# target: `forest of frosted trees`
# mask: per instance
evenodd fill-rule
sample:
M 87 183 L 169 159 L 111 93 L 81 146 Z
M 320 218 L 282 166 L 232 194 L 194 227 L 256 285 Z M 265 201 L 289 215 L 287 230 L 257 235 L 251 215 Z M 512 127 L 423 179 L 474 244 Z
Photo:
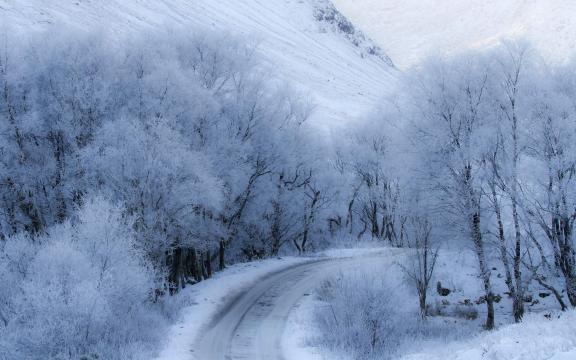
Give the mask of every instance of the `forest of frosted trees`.
M 398 102 L 398 118 L 403 118 L 403 141 L 400 146 L 414 155 L 415 165 L 408 187 L 426 193 L 419 196 L 423 209 L 434 218 L 434 226 L 448 238 L 472 249 L 475 254 L 479 278 L 482 284 L 487 316 L 485 323 L 487 329 L 494 328 L 494 300 L 493 281 L 504 281 L 512 302 L 511 312 L 516 323 L 524 316 L 525 291 L 529 283 L 534 282 L 553 293 L 561 310 L 576 306 L 576 270 L 573 228 L 576 217 L 576 201 L 574 189 L 576 154 L 574 143 L 576 132 L 576 80 L 572 64 L 550 66 L 524 43 L 507 43 L 498 48 L 481 53 L 473 53 L 448 62 L 432 62 L 408 77 L 406 84 L 411 94 Z M 491 258 L 495 253 L 504 272 L 503 280 L 491 277 Z
M 0 348 L 13 350 L 11 358 L 86 358 L 125 359 L 136 350 L 141 352 L 160 335 L 167 297 L 182 288 L 206 278 L 229 263 L 277 255 L 286 246 L 305 252 L 319 230 L 318 215 L 326 201 L 315 159 L 319 153 L 302 128 L 312 106 L 282 82 L 272 79 L 260 61 L 253 45 L 225 34 L 148 34 L 138 38 L 114 39 L 103 36 L 65 36 L 66 30 L 49 41 L 33 39 L 21 46 L 9 42 L 2 52 L 0 61 L 1 95 L 1 140 L 0 287 Z
M 17 44 L 9 38 L 0 52 L 0 350 L 8 359 L 139 359 L 154 351 L 161 331 L 174 317 L 171 298 L 183 288 L 203 280 L 232 263 L 324 248 L 343 239 L 373 239 L 384 245 L 415 248 L 433 264 L 437 243 L 473 249 L 487 309 L 486 329 L 494 327 L 493 282 L 504 281 L 513 300 L 514 319 L 521 322 L 524 312 L 524 291 L 528 282 L 536 282 L 553 292 L 561 309 L 576 306 L 576 268 L 573 229 L 576 218 L 576 76 L 573 65 L 550 66 L 527 46 L 510 43 L 483 53 L 468 54 L 448 61 L 433 61 L 402 76 L 402 87 L 364 122 L 355 124 L 331 143 L 323 142 L 306 120 L 314 110 L 314 102 L 277 77 L 261 60 L 258 47 L 246 39 L 204 31 L 145 34 L 138 37 L 70 36 L 67 30 L 54 31 L 49 41 L 34 37 Z M 424 317 L 430 268 L 410 272 L 418 283 Z M 505 271 L 504 280 L 490 277 L 489 254 L 497 254 Z
M 576 220 L 576 75 L 573 62 L 551 65 L 528 45 L 520 42 L 503 44 L 495 48 L 463 54 L 447 59 L 432 59 L 403 75 L 399 89 L 382 103 L 363 124 L 355 124 L 357 135 L 340 147 L 335 158 L 349 176 L 348 202 L 360 201 L 362 205 L 347 214 L 357 219 L 351 233 L 355 236 L 365 234 L 391 245 L 410 249 L 407 258 L 396 253 L 400 271 L 413 291 L 406 293 L 391 266 L 384 266 L 376 273 L 357 270 L 334 275 L 317 290 L 324 307 L 316 312 L 316 324 L 322 330 L 317 343 L 336 353 L 343 353 L 355 359 L 396 359 L 427 340 L 439 340 L 441 344 L 472 337 L 474 330 L 454 319 L 461 318 L 468 323 L 480 316 L 484 330 L 493 330 L 497 323 L 522 322 L 529 311 L 546 297 L 545 317 L 576 307 L 576 256 L 573 225 Z M 447 272 L 465 272 L 459 253 L 476 272 L 474 277 L 464 281 L 477 281 L 482 293 L 468 292 L 459 303 L 447 297 L 454 288 L 431 282 L 440 254 L 445 278 Z M 496 345 L 495 358 L 505 358 L 506 338 Z M 411 314 L 407 299 L 421 310 Z M 445 318 L 446 323 L 430 321 L 431 317 Z M 539 334 L 529 334 L 530 341 L 538 338 Z M 523 358 L 508 345 L 511 354 Z M 521 333 L 522 326 L 508 331 Z M 467 342 L 468 350 L 476 344 Z

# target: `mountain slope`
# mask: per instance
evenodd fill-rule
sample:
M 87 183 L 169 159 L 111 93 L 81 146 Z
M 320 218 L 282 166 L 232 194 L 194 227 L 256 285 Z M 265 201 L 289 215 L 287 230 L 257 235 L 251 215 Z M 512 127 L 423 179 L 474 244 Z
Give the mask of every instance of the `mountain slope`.
M 376 40 L 402 69 L 417 63 L 430 53 L 449 53 L 471 48 L 490 46 L 502 39 L 517 38 L 525 38 L 534 44 L 545 56 L 559 60 L 575 51 L 576 25 L 573 18 L 576 13 L 576 2 L 569 0 L 465 0 L 334 0 L 335 5 L 346 15 Z
M 299 89 L 313 97 L 316 107 L 310 123 L 326 128 L 332 128 L 362 115 L 380 98 L 382 92 L 394 78 L 394 69 L 386 56 L 375 51 L 376 47 L 359 33 L 341 26 L 331 17 L 318 16 L 325 10 L 331 8 L 331 4 L 323 0 L 193 0 L 136 0 L 132 1 L 114 0 L 101 1 L 91 0 L 63 1 L 25 0 L 0 0 L 0 20 L 25 32 L 40 29 L 48 29 L 52 26 L 65 25 L 88 31 L 102 27 L 120 33 L 149 28 L 177 28 L 190 26 L 192 30 L 198 27 L 209 28 L 258 39 L 259 49 L 278 74 L 292 83 Z

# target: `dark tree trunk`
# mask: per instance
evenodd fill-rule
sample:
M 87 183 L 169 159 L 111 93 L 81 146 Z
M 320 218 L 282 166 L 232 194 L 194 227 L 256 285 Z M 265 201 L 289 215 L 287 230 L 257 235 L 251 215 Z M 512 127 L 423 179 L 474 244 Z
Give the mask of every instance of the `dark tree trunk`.
M 559 255 L 558 256 L 559 265 L 565 280 L 565 287 L 568 299 L 572 307 L 576 307 L 576 285 L 575 262 L 575 258 L 576 256 L 573 248 L 571 236 L 572 236 L 572 231 L 569 219 L 558 216 L 553 219 L 553 226 L 556 239 L 555 239 L 558 244 Z
M 422 319 L 425 319 L 427 315 L 426 309 L 427 305 L 427 289 L 420 289 L 419 292 L 419 303 L 420 311 Z
M 342 220 L 340 216 L 335 217 L 337 218 L 332 218 L 328 219 L 329 225 L 330 234 L 333 236 L 337 233 L 335 232 L 337 231 L 341 228 Z
M 209 278 L 207 268 L 207 264 L 205 258 L 205 254 L 202 252 L 201 251 L 200 258 L 200 265 L 202 273 L 202 277 L 205 279 L 207 279 Z
M 197 282 L 201 282 L 204 278 L 204 267 L 202 263 L 202 253 L 198 254 L 198 253 L 194 248 L 193 253 L 193 261 L 195 269 L 196 279 Z
M 194 249 L 190 248 L 186 249 L 184 259 L 184 269 L 186 281 L 187 282 L 197 281 L 196 280 L 195 268 L 193 254 Z
M 349 228 L 349 233 L 352 234 L 354 229 L 354 223 L 353 210 L 355 201 L 357 196 L 360 189 L 360 186 L 356 186 L 354 190 L 352 197 L 348 204 L 347 214 L 345 224 L 345 226 Z
M 554 287 L 546 283 L 541 277 L 537 276 L 535 276 L 535 280 L 543 287 L 553 293 L 562 311 L 566 311 L 567 307 L 560 292 Z
M 486 330 L 490 330 L 494 329 L 495 318 L 494 311 L 494 296 L 492 292 L 489 292 L 488 296 L 486 297 L 487 311 L 487 316 L 485 326 L 484 326 Z
M 206 253 L 206 258 L 205 262 L 206 272 L 207 275 L 206 278 L 211 278 L 212 274 L 211 255 L 211 254 L 210 250 L 207 250 Z
M 219 245 L 219 270 L 224 270 L 226 266 L 225 265 L 225 247 L 226 245 L 224 240 L 222 239 L 221 238 Z
M 170 268 L 168 282 L 169 280 L 169 292 L 171 296 L 176 293 L 180 290 L 181 282 L 180 284 L 181 278 L 181 273 L 182 265 L 181 267 L 182 249 L 179 247 L 172 251 L 172 254 L 168 258 L 168 262 Z
M 377 204 L 374 202 L 371 203 L 370 215 L 371 227 L 372 237 L 374 237 L 378 238 L 380 234 L 378 221 L 377 208 Z

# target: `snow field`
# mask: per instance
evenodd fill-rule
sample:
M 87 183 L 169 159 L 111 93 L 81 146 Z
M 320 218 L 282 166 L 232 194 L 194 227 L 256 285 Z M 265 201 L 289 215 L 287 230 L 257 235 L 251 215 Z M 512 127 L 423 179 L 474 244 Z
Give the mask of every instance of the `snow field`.
M 576 36 L 576 24 L 573 20 L 573 16 L 576 12 L 576 3 L 570 0 L 509 0 L 505 1 L 489 0 L 333 0 L 338 9 L 381 45 L 384 50 L 400 68 L 408 68 L 421 62 L 425 57 L 436 54 L 452 54 L 471 49 L 479 49 L 492 46 L 504 39 L 527 39 L 545 56 L 561 63 L 574 53 L 575 45 L 573 40 Z

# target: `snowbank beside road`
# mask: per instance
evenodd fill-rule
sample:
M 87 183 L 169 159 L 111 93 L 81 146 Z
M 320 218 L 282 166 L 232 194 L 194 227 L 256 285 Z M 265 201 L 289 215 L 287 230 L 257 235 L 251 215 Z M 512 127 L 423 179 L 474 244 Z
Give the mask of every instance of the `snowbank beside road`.
M 487 359 L 500 360 L 559 360 L 576 359 L 576 339 L 574 335 L 576 331 L 576 311 L 571 311 L 564 313 L 548 313 L 547 317 L 542 314 L 528 314 L 523 323 L 506 326 L 492 332 L 485 332 L 467 341 L 455 343 L 403 357 L 402 360 L 483 360 Z

